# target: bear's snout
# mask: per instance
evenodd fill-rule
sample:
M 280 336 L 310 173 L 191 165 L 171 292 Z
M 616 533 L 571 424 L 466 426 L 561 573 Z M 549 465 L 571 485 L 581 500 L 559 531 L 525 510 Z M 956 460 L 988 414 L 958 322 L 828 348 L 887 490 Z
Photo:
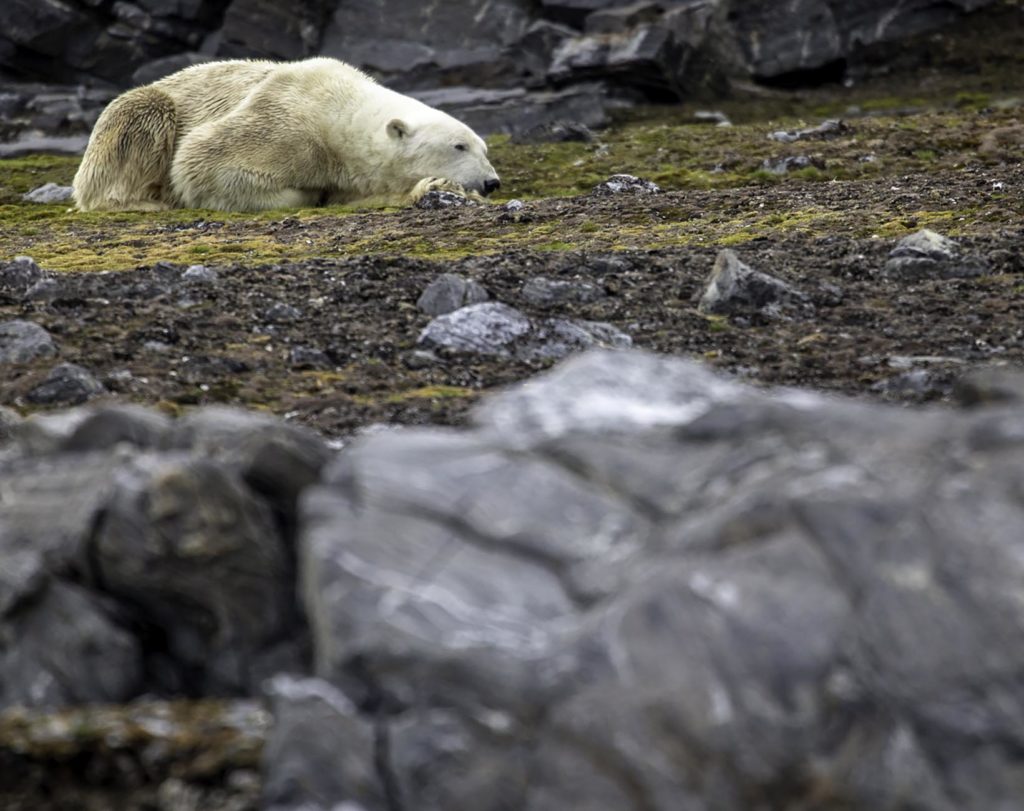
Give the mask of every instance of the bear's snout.
M 485 181 L 483 185 L 483 191 L 484 195 L 488 195 L 500 188 L 501 184 L 499 178 L 493 178 Z

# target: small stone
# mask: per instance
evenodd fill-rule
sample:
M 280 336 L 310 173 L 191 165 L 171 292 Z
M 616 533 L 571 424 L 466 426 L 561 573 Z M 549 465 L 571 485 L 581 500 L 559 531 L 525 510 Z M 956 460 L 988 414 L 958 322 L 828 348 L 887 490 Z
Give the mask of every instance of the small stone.
M 450 191 L 440 190 L 433 190 L 428 192 L 415 202 L 415 207 L 424 210 L 437 210 L 470 206 L 476 206 L 477 202 L 467 197 Z
M 514 132 L 511 139 L 513 143 L 521 144 L 540 143 L 577 142 L 590 143 L 597 139 L 592 129 L 584 124 L 579 122 L 554 121 L 540 124 L 519 132 Z
M 22 195 L 22 201 L 41 204 L 55 204 L 67 202 L 72 198 L 73 191 L 71 186 L 64 186 L 51 182 L 45 184 Z
M 579 351 L 596 348 L 625 349 L 632 346 L 632 338 L 612 325 L 602 322 L 579 321 L 564 319 L 547 319 L 539 322 L 530 342 L 521 347 L 517 353 L 518 357 L 525 360 L 540 359 L 560 359 Z
M 984 367 L 967 373 L 955 382 L 953 392 L 954 398 L 958 404 L 967 407 L 1010 405 L 1018 406 L 1024 404 L 1024 371 L 1010 367 Z
M 201 264 L 189 266 L 181 275 L 182 280 L 189 282 L 201 284 L 208 284 L 216 282 L 219 277 L 216 271 Z
M 43 328 L 31 322 L 20 320 L 11 320 L 0 324 L 0 364 L 27 363 L 42 357 L 51 357 L 57 354 L 57 349 L 50 334 Z
M 707 314 L 733 314 L 759 311 L 768 315 L 775 315 L 775 311 L 769 308 L 806 302 L 806 296 L 788 284 L 770 275 L 753 269 L 741 262 L 732 250 L 723 250 L 718 255 L 714 266 L 698 304 L 698 311 Z
M 567 303 L 591 303 L 607 296 L 603 287 L 592 283 L 580 280 L 560 280 L 543 277 L 536 277 L 527 281 L 523 286 L 521 294 L 526 301 L 538 307 L 552 307 Z
M 9 290 L 21 295 L 44 277 L 44 273 L 31 257 L 21 255 L 15 257 L 13 261 L 0 266 L 0 288 Z
M 521 211 L 525 208 L 525 203 L 517 198 L 510 200 L 502 206 L 502 210 L 509 213 L 517 213 Z
M 456 351 L 490 355 L 510 355 L 513 342 L 529 333 L 532 327 L 530 320 L 521 312 L 502 303 L 487 302 L 464 307 L 436 318 L 422 331 L 416 343 L 423 348 L 445 348 Z
M 403 357 L 403 361 L 406 367 L 412 370 L 416 370 L 430 367 L 439 363 L 439 359 L 433 352 L 426 350 L 415 350 L 408 353 Z
M 43 277 L 24 292 L 24 300 L 48 301 L 52 300 L 58 296 L 61 290 L 59 282 L 54 278 Z
M 909 281 L 918 281 L 930 278 L 942 279 L 975 277 L 987 273 L 990 268 L 988 261 L 980 256 L 964 256 L 956 242 L 929 229 L 923 229 L 900 240 L 890 253 L 884 269 L 885 276 Z
M 829 119 L 814 127 L 801 130 L 789 131 L 776 131 L 768 134 L 768 138 L 778 142 L 789 143 L 801 140 L 816 139 L 822 140 L 837 137 L 851 132 L 851 128 L 839 119 Z
M 694 117 L 698 122 L 710 123 L 720 127 L 731 127 L 732 123 L 726 114 L 720 111 L 712 111 L 703 110 L 694 112 Z
M 629 174 L 616 174 L 594 187 L 592 194 L 601 195 L 632 194 L 659 194 L 662 190 L 657 184 Z
M 291 349 L 289 356 L 289 363 L 292 368 L 301 369 L 323 369 L 330 368 L 332 364 L 329 357 L 323 351 L 313 347 L 303 346 L 298 346 Z
M 557 359 L 580 350 L 599 346 L 621 348 L 631 345 L 631 338 L 609 324 L 561 319 L 542 319 L 534 322 L 519 311 L 505 304 L 488 302 L 469 306 L 434 319 L 419 336 L 418 345 L 425 349 L 445 348 L 454 351 L 514 358 L 520 360 Z
M 26 394 L 26 400 L 36 405 L 75 405 L 83 403 L 92 398 L 106 393 L 105 387 L 87 370 L 75 364 L 65 363 L 57 366 L 52 369 L 45 380 Z
M 264 318 L 268 323 L 281 324 L 293 323 L 301 319 L 302 313 L 299 309 L 284 302 L 278 302 L 267 309 L 264 314 Z
M 824 164 L 822 161 L 802 155 L 800 156 L 789 156 L 775 159 L 767 158 L 762 163 L 762 169 L 773 174 L 784 174 L 796 170 L 814 167 L 815 168 L 824 169 Z
M 439 276 L 429 284 L 417 301 L 417 308 L 428 315 L 437 316 L 452 312 L 464 306 L 488 301 L 489 295 L 484 287 L 476 282 L 465 278 L 457 274 L 446 273 Z

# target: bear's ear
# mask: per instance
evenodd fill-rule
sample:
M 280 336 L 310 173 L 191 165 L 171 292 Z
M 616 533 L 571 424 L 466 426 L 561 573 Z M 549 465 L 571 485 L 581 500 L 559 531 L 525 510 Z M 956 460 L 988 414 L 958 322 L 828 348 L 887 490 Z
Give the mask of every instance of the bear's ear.
M 401 139 L 408 137 L 410 131 L 408 125 L 403 120 L 395 118 L 391 120 L 387 125 L 387 132 L 390 138 Z

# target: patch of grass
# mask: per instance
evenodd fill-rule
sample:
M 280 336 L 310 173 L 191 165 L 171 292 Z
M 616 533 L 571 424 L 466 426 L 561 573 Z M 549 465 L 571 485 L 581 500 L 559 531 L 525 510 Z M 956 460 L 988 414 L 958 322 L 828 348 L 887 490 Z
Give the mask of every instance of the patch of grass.
M 389 395 L 385 398 L 385 402 L 396 403 L 414 400 L 441 400 L 476 396 L 478 393 L 469 388 L 443 385 L 435 385 L 398 392 Z
M 166 261 L 183 264 L 271 264 L 310 258 L 371 254 L 446 259 L 520 249 L 551 251 L 653 249 L 685 245 L 730 245 L 793 234 L 820 236 L 841 232 L 854 236 L 897 236 L 914 227 L 932 227 L 952 233 L 968 233 L 976 225 L 1010 222 L 1024 214 L 1020 200 L 1002 193 L 983 209 L 937 195 L 907 211 L 878 203 L 875 207 L 840 205 L 824 183 L 835 180 L 853 184 L 891 177 L 894 188 L 903 176 L 943 170 L 981 159 L 977 149 L 986 131 L 1012 123 L 1018 111 L 996 109 L 979 117 L 968 109 L 982 98 L 971 95 L 958 109 L 912 117 L 877 116 L 853 120 L 850 132 L 831 140 L 784 144 L 766 138 L 768 132 L 814 125 L 820 118 L 788 117 L 721 128 L 692 123 L 682 107 L 641 112 L 636 120 L 621 122 L 600 134 L 594 143 L 514 144 L 505 135 L 490 139 L 492 160 L 501 173 L 507 199 L 541 200 L 585 194 L 611 174 L 626 172 L 650 179 L 676 195 L 548 206 L 515 219 L 498 217 L 492 207 L 430 215 L 405 209 L 344 206 L 247 214 L 196 210 L 156 212 L 78 212 L 66 206 L 22 204 L 20 194 L 46 181 L 69 183 L 78 159 L 47 156 L 0 161 L 0 260 L 19 254 L 32 255 L 42 266 L 56 270 L 114 270 Z M 826 171 L 812 167 L 780 175 L 763 170 L 764 161 L 807 154 L 825 162 Z M 905 106 L 909 99 L 877 99 L 875 107 Z M 754 188 L 753 195 L 730 195 L 731 189 Z M 859 189 L 852 184 L 846 199 L 858 199 Z
M 76 157 L 45 155 L 35 155 L 25 157 L 0 160 L 0 204 L 21 203 L 21 195 L 46 183 L 53 182 L 62 185 L 70 185 L 80 159 Z

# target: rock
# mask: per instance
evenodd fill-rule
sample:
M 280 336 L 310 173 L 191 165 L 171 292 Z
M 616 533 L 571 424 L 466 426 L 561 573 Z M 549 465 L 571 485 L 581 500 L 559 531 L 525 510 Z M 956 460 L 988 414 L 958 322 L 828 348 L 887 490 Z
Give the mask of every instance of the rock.
M 502 303 L 490 302 L 467 306 L 436 318 L 423 330 L 417 341 L 417 345 L 427 349 L 444 348 L 456 351 L 492 355 L 510 355 L 513 343 L 525 336 L 533 329 L 530 320 L 519 311 Z
M 509 133 L 516 138 L 530 138 L 532 133 L 542 132 L 559 121 L 572 120 L 575 127 L 584 126 L 593 129 L 603 128 L 610 123 L 610 112 L 629 104 L 628 100 L 605 83 L 590 81 L 552 89 L 527 89 L 520 87 L 496 89 L 485 89 L 463 86 L 411 91 L 411 95 L 423 102 L 448 112 L 481 134 Z
M 989 271 L 988 261 L 982 256 L 962 255 L 956 242 L 928 229 L 922 230 L 901 239 L 890 253 L 883 272 L 888 277 L 908 281 L 919 281 L 931 278 L 937 279 L 968 278 L 983 275 Z
M 541 307 L 553 307 L 568 303 L 586 304 L 608 297 L 602 286 L 580 280 L 568 280 L 552 279 L 544 277 L 535 277 L 525 282 L 521 291 L 522 297 L 531 304 Z
M 299 679 L 281 675 L 267 683 L 274 720 L 272 731 L 264 753 L 266 779 L 263 789 L 263 807 L 271 811 L 297 811 L 321 806 L 326 798 L 344 798 L 353 808 L 384 809 L 387 790 L 375 754 L 380 746 L 386 746 L 386 739 L 381 738 L 376 724 L 361 716 L 350 700 L 336 688 L 320 679 Z M 296 739 L 306 740 L 307 745 L 295 748 Z
M 139 449 L 151 449 L 159 447 L 166 441 L 170 430 L 171 421 L 165 416 L 153 410 L 129 404 L 115 404 L 89 411 L 54 449 L 58 452 L 80 453 L 113 449 L 119 445 L 125 445 Z
M 0 143 L 0 158 L 4 159 L 22 157 L 43 153 L 50 154 L 80 155 L 84 152 L 88 142 L 88 135 L 50 136 L 30 132 L 22 135 L 14 140 Z
M 788 156 L 780 158 L 767 158 L 762 163 L 762 169 L 773 174 L 785 174 L 792 171 L 814 167 L 820 169 L 825 169 L 825 164 L 819 159 L 813 158 L 803 155 L 798 156 Z
M 446 314 L 467 305 L 480 303 L 488 300 L 489 296 L 485 288 L 477 282 L 467 279 L 457 274 L 443 273 L 430 283 L 417 301 L 417 308 L 428 315 L 435 316 Z
M 509 357 L 524 360 L 559 358 L 578 350 L 598 346 L 623 347 L 632 344 L 629 337 L 608 324 L 557 319 L 532 321 L 519 311 L 501 303 L 482 303 L 465 307 L 434 319 L 421 333 L 416 345 L 428 350 L 444 348 L 452 351 Z
M 31 322 L 20 320 L 0 322 L 0 366 L 15 363 L 28 363 L 37 359 L 57 355 L 57 349 L 50 334 L 43 328 Z
M 321 350 L 314 347 L 298 346 L 291 349 L 289 353 L 289 363 L 292 368 L 301 369 L 326 369 L 330 368 L 334 365 L 327 354 Z
M 0 264 L 0 289 L 15 296 L 24 296 L 26 291 L 45 278 L 45 274 L 30 256 L 16 256 L 13 261 Z
M 476 201 L 461 194 L 445 190 L 430 190 L 414 202 L 414 206 L 419 209 L 426 210 L 437 210 L 478 205 Z
M 286 9 L 271 0 L 234 0 L 227 8 L 219 35 L 218 56 L 222 58 L 256 57 L 280 60 L 293 60 L 313 55 L 320 43 L 320 36 L 327 22 L 331 4 L 317 0 L 297 0 Z
M 511 139 L 512 143 L 545 143 L 576 142 L 589 143 L 595 141 L 597 136 L 591 128 L 579 122 L 563 121 L 553 121 L 537 125 L 527 130 L 516 131 Z
M 35 85 L 0 102 L 0 114 L 18 130 L 52 133 L 74 130 L 79 144 L 53 142 L 50 147 L 82 152 L 84 135 L 115 88 L 151 82 L 174 70 L 215 57 L 294 59 L 319 53 L 348 60 L 401 91 L 450 93 L 464 97 L 462 110 L 440 106 L 483 133 L 525 131 L 562 119 L 598 127 L 615 105 L 690 97 L 696 92 L 725 91 L 732 80 L 833 81 L 856 69 L 866 47 L 899 41 L 948 24 L 996 0 L 924 0 L 895 10 L 881 0 L 868 0 L 840 7 L 821 0 L 743 3 L 734 0 L 692 0 L 664 3 L 611 0 L 469 0 L 468 4 L 414 6 L 394 0 L 374 4 L 301 0 L 285 10 L 269 0 L 226 0 L 216 4 L 154 0 L 115 3 L 81 0 L 42 4 L 12 0 L 0 12 L 0 73 L 66 83 L 55 87 Z M 0 145 L 0 154 L 38 152 L 39 145 Z
M 1017 679 L 1024 657 L 1016 602 L 1024 431 L 1014 409 L 962 411 L 893 408 L 793 391 L 762 392 L 690 362 L 634 352 L 590 352 L 487 401 L 470 430 L 406 429 L 357 438 L 304 498 L 300 535 L 301 593 L 313 628 L 316 676 L 326 682 L 290 682 L 275 697 L 275 714 L 286 719 L 267 759 L 267 784 L 285 792 L 281 808 L 354 804 L 377 809 L 383 794 L 410 808 L 749 808 L 749 797 L 803 798 L 807 786 L 792 777 L 810 761 L 836 803 L 852 808 L 881 808 L 911 794 L 927 808 L 953 809 L 948 797 L 971 797 L 969 808 L 1014 807 L 1020 784 L 1020 760 L 1006 754 L 1005 740 L 1018 737 L 1024 716 Z M 326 740 L 351 776 L 347 781 L 322 768 Z M 938 755 L 955 759 L 956 769 L 936 768 Z
M 661 193 L 661 188 L 654 183 L 628 174 L 616 174 L 594 187 L 592 193 L 601 196 L 605 195 L 632 194 L 640 195 Z
M 840 119 L 830 119 L 824 121 L 819 125 L 815 127 L 791 131 L 775 131 L 768 134 L 769 139 L 785 143 L 809 139 L 828 139 L 851 133 L 852 129 Z
M 50 277 L 41 278 L 41 279 L 32 285 L 24 292 L 23 296 L 26 301 L 51 301 L 59 297 L 62 288 L 60 282 L 56 278 Z
M 210 460 L 161 455 L 139 455 L 119 470 L 117 485 L 96 528 L 92 556 L 97 573 L 106 591 L 132 608 L 133 623 L 156 630 L 163 640 L 160 650 L 150 652 L 150 670 L 165 690 L 198 690 L 205 694 L 252 692 L 267 673 L 261 659 L 294 631 L 291 605 L 291 565 L 269 507 L 250 492 L 239 476 Z
M 210 406 L 193 411 L 173 424 L 163 447 L 173 450 L 187 450 L 202 457 L 215 459 L 239 474 L 252 489 L 273 505 L 285 527 L 290 527 L 294 523 L 295 504 L 302 490 L 318 479 L 320 471 L 333 454 L 323 438 L 310 430 L 283 422 L 270 416 L 224 406 Z
M 132 84 L 136 86 L 149 84 L 187 67 L 213 60 L 215 57 L 208 54 L 193 52 L 182 52 L 154 59 L 139 66 L 132 75 Z
M 75 364 L 64 363 L 52 368 L 44 381 L 30 390 L 24 397 L 28 402 L 38 405 L 76 405 L 106 393 L 105 387 L 87 370 Z
M 0 710 L 14 707 L 52 708 L 85 703 L 121 703 L 136 695 L 142 680 L 142 659 L 140 649 L 134 638 L 110 619 L 106 602 L 70 583 L 55 581 L 50 583 L 31 601 L 0 612 L 0 634 L 6 642 L 0 650 Z M 0 546 L 8 543 L 4 537 Z
M 961 376 L 955 383 L 953 393 L 957 402 L 964 407 L 975 407 L 991 405 L 1017 405 L 1024 404 L 1024 372 L 1016 368 L 1005 366 L 993 366 L 973 370 Z
M 786 283 L 770 275 L 753 269 L 741 262 L 732 250 L 724 250 L 719 253 L 698 304 L 697 311 L 707 314 L 734 315 L 744 313 L 758 312 L 771 316 L 779 316 L 783 308 L 807 305 L 806 295 Z
M 442 4 L 420 7 L 397 0 L 383 0 L 372 4 L 337 3 L 323 31 L 321 53 L 352 61 L 389 80 L 388 84 L 403 92 L 415 88 L 469 85 L 504 87 L 521 85 L 523 61 L 517 48 L 526 34 L 534 16 L 528 0 L 470 0 L 456 5 Z
M 713 124 L 719 127 L 732 127 L 732 122 L 724 112 L 718 111 L 701 110 L 694 113 L 694 118 L 700 122 Z
M 199 264 L 189 266 L 181 275 L 181 280 L 194 284 L 211 284 L 216 283 L 219 279 L 219 274 L 214 270 L 203 265 Z
M 546 319 L 536 322 L 534 335 L 530 343 L 517 349 L 517 356 L 523 359 L 561 359 L 575 352 L 598 347 L 624 349 L 632 346 L 632 338 L 608 323 L 560 319 Z
M 284 302 L 277 302 L 270 306 L 263 314 L 264 319 L 267 323 L 274 324 L 288 324 L 298 322 L 302 317 L 302 312 L 297 308 Z
M 73 191 L 71 186 L 63 186 L 50 182 L 22 195 L 22 199 L 27 202 L 45 204 L 52 204 L 63 203 L 71 200 Z

